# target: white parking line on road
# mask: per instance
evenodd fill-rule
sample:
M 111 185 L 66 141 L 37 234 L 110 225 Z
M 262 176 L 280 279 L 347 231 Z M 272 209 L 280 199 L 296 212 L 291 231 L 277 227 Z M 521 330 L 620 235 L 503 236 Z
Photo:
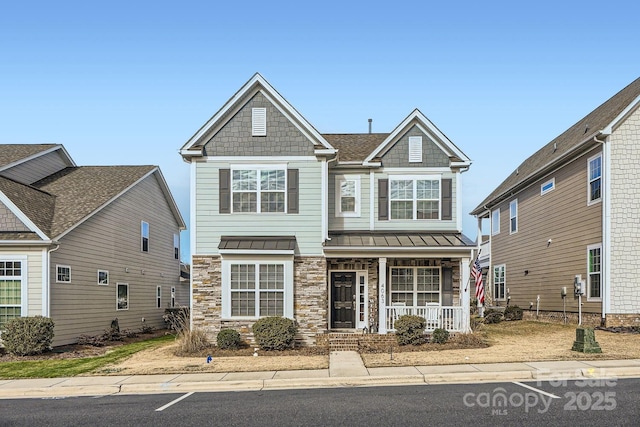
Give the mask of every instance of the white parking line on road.
M 541 394 L 544 395 L 548 396 L 552 398 L 560 399 L 561 397 L 555 395 L 535 388 L 519 382 L 514 381 L 513 384 L 515 384 L 531 390 Z
M 193 392 L 189 392 L 182 396 L 157 409 L 154 411 L 162 411 L 167 408 L 177 403 L 195 393 Z

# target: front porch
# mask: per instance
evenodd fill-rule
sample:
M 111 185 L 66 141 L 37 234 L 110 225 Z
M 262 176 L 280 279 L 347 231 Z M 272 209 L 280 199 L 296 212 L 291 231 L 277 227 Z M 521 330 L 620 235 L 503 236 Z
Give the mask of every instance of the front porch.
M 387 332 L 395 331 L 394 322 L 400 317 L 404 315 L 414 315 L 424 318 L 426 322 L 425 332 L 430 333 L 439 328 L 444 329 L 450 332 L 459 333 L 467 332 L 467 328 L 465 323 L 464 308 L 460 306 L 431 306 L 393 306 L 385 308 L 385 328 Z

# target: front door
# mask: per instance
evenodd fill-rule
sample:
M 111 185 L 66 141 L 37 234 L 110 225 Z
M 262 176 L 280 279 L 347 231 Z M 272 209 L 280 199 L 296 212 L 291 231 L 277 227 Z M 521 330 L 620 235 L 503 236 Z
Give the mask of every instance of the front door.
M 341 328 L 355 328 L 355 310 L 356 272 L 331 272 L 332 302 L 332 328 L 338 329 Z

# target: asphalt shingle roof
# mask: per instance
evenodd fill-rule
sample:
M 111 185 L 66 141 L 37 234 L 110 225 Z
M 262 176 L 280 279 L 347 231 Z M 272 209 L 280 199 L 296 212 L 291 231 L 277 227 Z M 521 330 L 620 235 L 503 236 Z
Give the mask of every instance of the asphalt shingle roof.
M 338 156 L 339 162 L 347 162 L 352 161 L 363 162 L 389 135 L 389 133 L 368 133 L 364 134 L 324 134 L 322 135 L 329 144 L 338 150 Z
M 492 192 L 470 213 L 477 214 L 484 212 L 484 206 L 491 206 L 494 201 L 504 194 L 509 192 L 536 174 L 536 172 L 560 159 L 566 154 L 586 141 L 590 140 L 613 121 L 616 117 L 640 95 L 640 78 L 638 78 L 611 98 L 598 107 L 524 161 Z
M 0 152 L 0 168 L 15 162 L 52 148 L 57 146 L 55 144 L 2 144 Z
M 50 233 L 55 203 L 55 197 L 48 193 L 33 187 L 19 183 L 8 178 L 0 176 L 0 192 L 4 193 L 42 232 L 48 235 Z

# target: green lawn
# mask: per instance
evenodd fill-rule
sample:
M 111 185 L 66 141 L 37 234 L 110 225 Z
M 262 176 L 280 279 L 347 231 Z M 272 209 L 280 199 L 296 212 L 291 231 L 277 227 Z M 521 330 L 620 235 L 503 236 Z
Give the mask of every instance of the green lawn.
M 43 378 L 70 377 L 92 372 L 113 363 L 119 362 L 137 352 L 172 341 L 175 337 L 172 335 L 166 335 L 160 337 L 124 345 L 118 347 L 101 356 L 73 359 L 61 359 L 20 361 L 0 363 L 0 379 L 35 378 Z

